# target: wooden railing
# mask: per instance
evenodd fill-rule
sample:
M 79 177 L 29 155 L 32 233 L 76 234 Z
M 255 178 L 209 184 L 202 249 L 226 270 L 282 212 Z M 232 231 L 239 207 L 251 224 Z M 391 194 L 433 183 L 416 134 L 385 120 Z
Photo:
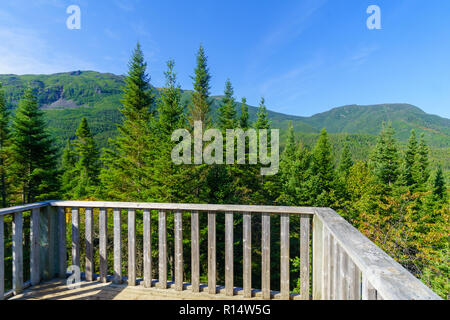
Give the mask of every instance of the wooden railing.
M 259 297 L 263 299 L 337 299 L 341 300 L 410 299 L 441 299 L 437 295 L 364 236 L 331 209 L 325 208 L 223 205 L 104 202 L 79 201 L 48 201 L 0 210 L 0 299 L 19 294 L 25 288 L 56 277 L 65 278 L 67 274 L 66 212 L 71 212 L 72 243 L 71 247 L 72 266 L 80 266 L 81 258 L 80 209 L 84 209 L 85 223 L 85 279 L 92 282 L 95 278 L 94 247 L 94 209 L 99 209 L 99 268 L 99 282 L 108 282 L 107 237 L 107 210 L 113 211 L 113 283 L 126 281 L 129 286 L 137 286 L 136 259 L 136 210 L 143 210 L 143 286 L 150 287 L 155 285 L 163 289 L 172 287 L 179 291 L 190 290 L 194 293 L 205 291 L 212 295 L 223 293 L 229 296 L 238 295 L 244 298 Z M 290 272 L 290 235 L 289 226 L 293 219 L 299 219 L 300 231 L 300 249 L 297 254 L 300 258 L 300 288 L 297 294 L 291 293 Z M 280 220 L 280 292 L 275 292 L 270 289 L 271 263 L 271 215 L 278 215 Z M 261 215 L 261 290 L 252 289 L 252 218 L 256 215 Z M 237 289 L 234 285 L 234 214 L 242 214 L 243 266 L 242 271 L 243 289 Z M 216 216 L 220 214 L 225 214 L 225 287 L 217 286 L 216 237 Z M 5 216 L 12 216 L 12 289 L 5 293 L 4 242 L 4 220 Z M 200 232 L 199 217 L 202 213 L 207 215 L 208 249 L 207 285 L 200 285 Z M 183 240 L 183 212 L 189 212 L 191 221 L 191 275 L 190 284 L 184 283 Z M 23 281 L 23 212 L 31 212 L 30 225 L 30 281 Z M 167 213 L 174 216 L 174 249 L 175 283 L 169 283 L 167 277 L 168 242 L 167 237 Z M 158 212 L 158 281 L 153 281 L 151 231 L 151 213 L 154 209 Z M 128 250 L 127 277 L 122 276 L 121 235 L 122 210 L 127 210 L 128 228 Z

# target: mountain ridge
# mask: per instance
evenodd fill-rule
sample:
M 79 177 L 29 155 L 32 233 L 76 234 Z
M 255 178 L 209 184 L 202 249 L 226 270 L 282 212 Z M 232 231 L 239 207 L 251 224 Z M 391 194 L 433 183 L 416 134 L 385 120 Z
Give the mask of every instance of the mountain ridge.
M 52 130 L 58 137 L 66 138 L 74 133 L 78 124 L 71 124 L 78 121 L 85 115 L 92 125 L 95 134 L 111 136 L 116 129 L 115 125 L 120 122 L 121 115 L 118 109 L 124 83 L 124 76 L 110 73 L 101 73 L 94 71 L 73 71 L 54 74 L 42 75 L 0 75 L 9 108 L 14 110 L 26 86 L 30 86 L 35 89 L 39 103 L 46 113 Z M 286 114 L 268 109 L 269 118 L 274 128 L 279 128 L 283 137 L 287 131 L 288 123 L 292 121 L 295 132 L 308 134 L 317 133 L 324 127 L 329 133 L 344 134 L 362 134 L 377 135 L 380 131 L 382 121 L 390 121 L 396 131 L 396 137 L 404 143 L 408 139 L 411 129 L 415 129 L 418 134 L 424 133 L 428 142 L 435 147 L 444 148 L 450 147 L 450 119 L 427 113 L 418 107 L 407 103 L 390 103 L 388 104 L 366 105 L 352 104 L 338 107 L 307 117 Z M 217 109 L 222 96 L 212 96 L 213 103 L 211 110 L 214 119 L 217 115 Z M 191 90 L 182 90 L 182 100 L 185 105 L 189 102 Z M 250 120 L 255 120 L 257 107 L 249 105 Z M 238 115 L 240 112 L 240 103 L 237 103 Z M 157 96 L 159 89 L 152 87 Z

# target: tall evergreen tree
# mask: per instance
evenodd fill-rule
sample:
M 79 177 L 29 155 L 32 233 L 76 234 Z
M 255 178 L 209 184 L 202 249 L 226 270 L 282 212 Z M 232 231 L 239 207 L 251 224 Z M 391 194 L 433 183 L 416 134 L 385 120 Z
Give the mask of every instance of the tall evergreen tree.
M 439 165 L 436 174 L 434 181 L 433 188 L 433 194 L 437 199 L 441 200 L 446 199 L 446 188 L 445 181 L 443 173 L 442 166 Z
M 76 164 L 76 168 L 77 174 L 75 179 L 76 185 L 73 195 L 76 199 L 92 196 L 97 192 L 95 190 L 98 185 L 98 176 L 100 171 L 99 154 L 86 118 L 83 117 L 79 127 L 76 132 L 77 139 L 74 142 L 74 150 L 77 156 L 78 160 Z
M 39 109 L 37 100 L 31 89 L 27 89 L 22 100 L 20 102 L 12 126 L 12 142 L 11 149 L 13 162 L 12 169 L 15 185 L 20 196 L 20 202 L 24 203 L 28 203 L 39 200 L 56 198 L 59 190 L 59 183 L 57 167 L 57 153 L 52 140 L 46 129 L 46 124 L 44 120 L 42 111 Z
M 0 82 L 0 182 L 2 207 L 6 207 L 8 204 L 9 183 L 8 179 L 9 169 L 9 150 L 8 150 L 10 143 L 9 115 L 7 108 L 4 92 L 2 88 L 2 84 Z
M 165 72 L 166 84 L 161 93 L 157 108 L 158 118 L 156 122 L 155 128 L 158 146 L 154 163 L 152 167 L 154 180 L 152 187 L 152 193 L 155 201 L 172 202 L 187 201 L 191 201 L 190 194 L 190 187 L 191 183 L 189 172 L 184 164 L 178 165 L 174 164 L 171 158 L 171 152 L 175 144 L 171 139 L 172 132 L 180 128 L 184 128 L 186 120 L 184 113 L 184 107 L 181 103 L 181 90 L 177 82 L 174 67 L 175 63 L 172 59 L 167 62 L 167 71 Z
M 249 118 L 248 107 L 246 103 L 246 99 L 244 96 L 241 101 L 241 111 L 240 118 L 239 123 L 240 121 L 240 128 L 243 128 L 241 129 L 246 130 L 249 126 Z
M 158 115 L 157 124 L 158 132 L 164 135 L 164 138 L 170 140 L 171 134 L 177 129 L 181 128 L 185 123 L 184 107 L 181 102 L 181 89 L 176 79 L 176 75 L 174 71 L 175 62 L 172 60 L 167 61 L 167 70 L 164 74 L 166 79 L 166 85 L 161 91 L 160 97 L 157 110 Z
M 192 128 L 195 121 L 202 121 L 204 129 L 210 122 L 210 107 L 212 102 L 209 97 L 210 83 L 211 76 L 209 70 L 207 63 L 207 58 L 204 49 L 201 44 L 197 54 L 196 61 L 195 75 L 191 78 L 194 80 L 194 91 L 192 95 L 192 103 L 189 107 L 190 114 L 189 121 Z
M 280 169 L 279 178 L 281 186 L 279 188 L 281 192 L 276 202 L 283 205 L 291 205 L 295 206 L 304 205 L 309 205 L 309 198 L 308 183 L 310 176 L 311 152 L 300 143 L 297 148 L 295 140 L 294 130 L 291 122 L 289 125 L 287 144 L 282 154 L 280 161 Z
M 430 175 L 429 168 L 429 149 L 425 141 L 425 138 L 423 132 L 420 137 L 418 149 L 417 162 L 418 171 L 417 169 L 418 176 L 417 174 L 417 180 L 418 184 L 422 186 L 426 184 L 428 180 Z
M 350 152 L 349 144 L 350 143 L 346 142 L 343 149 L 339 169 L 340 173 L 346 178 L 348 177 L 350 170 L 350 169 L 353 165 L 353 161 Z
M 389 122 L 387 126 L 383 122 L 383 128 L 380 135 L 371 160 L 373 165 L 374 173 L 377 178 L 379 183 L 383 185 L 388 191 L 396 183 L 399 176 L 399 170 L 400 166 L 399 159 L 399 155 L 394 135 L 394 130 Z
M 312 176 L 312 181 L 311 181 L 313 193 L 315 197 L 315 205 L 320 206 L 330 206 L 333 198 L 334 184 L 336 177 L 335 175 L 331 145 L 328 136 L 326 129 L 322 129 L 321 133 L 317 141 L 313 151 Z
M 405 153 L 404 166 L 404 178 L 406 185 L 411 187 L 415 187 L 417 182 L 416 179 L 419 173 L 417 172 L 418 168 L 417 164 L 418 150 L 418 145 L 415 130 L 413 129 L 410 136 L 408 143 L 407 149 Z
M 232 129 L 236 127 L 237 121 L 236 117 L 235 100 L 233 96 L 234 92 L 232 85 L 229 79 L 227 79 L 224 92 L 224 96 L 218 109 L 219 114 L 218 119 L 219 126 L 224 133 L 228 129 Z
M 270 121 L 268 118 L 268 114 L 267 109 L 265 105 L 265 101 L 264 97 L 262 97 L 258 108 L 257 114 L 257 118 L 254 126 L 255 126 L 256 129 L 269 129 L 270 127 Z
M 147 67 L 139 42 L 130 60 L 128 73 L 126 77 L 122 105 L 120 110 L 124 117 L 122 124 L 118 126 L 119 134 L 115 139 L 109 140 L 114 149 L 106 149 L 104 155 L 104 167 L 101 174 L 104 195 L 110 198 L 119 200 L 146 201 L 149 197 L 149 186 L 151 182 L 149 169 L 152 160 L 153 138 L 150 128 L 151 110 L 154 100 L 149 81 L 150 79 L 146 72 Z

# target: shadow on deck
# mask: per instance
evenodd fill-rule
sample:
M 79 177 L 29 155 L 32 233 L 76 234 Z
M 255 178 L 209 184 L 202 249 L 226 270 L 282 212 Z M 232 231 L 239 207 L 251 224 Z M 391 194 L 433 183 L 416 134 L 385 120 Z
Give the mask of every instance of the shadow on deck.
M 225 287 L 218 286 L 216 295 L 209 294 L 207 290 L 207 285 L 202 285 L 199 293 L 193 293 L 190 289 L 190 284 L 185 282 L 183 291 L 176 291 L 173 282 L 168 282 L 168 289 L 161 289 L 157 287 L 157 280 L 153 281 L 153 285 L 150 289 L 143 286 L 143 281 L 139 281 L 137 286 L 129 286 L 125 283 L 121 284 L 115 284 L 111 282 L 103 283 L 96 281 L 90 282 L 86 281 L 82 281 L 79 288 L 73 289 L 69 289 L 64 279 L 56 279 L 34 286 L 30 287 L 20 294 L 10 298 L 10 300 L 230 300 L 243 299 L 243 290 L 240 288 L 235 288 L 233 297 L 225 295 Z M 261 290 L 253 290 L 251 299 L 244 300 L 262 300 Z M 272 291 L 272 299 L 280 299 L 279 292 Z M 291 299 L 296 300 L 300 298 L 298 294 L 291 294 Z

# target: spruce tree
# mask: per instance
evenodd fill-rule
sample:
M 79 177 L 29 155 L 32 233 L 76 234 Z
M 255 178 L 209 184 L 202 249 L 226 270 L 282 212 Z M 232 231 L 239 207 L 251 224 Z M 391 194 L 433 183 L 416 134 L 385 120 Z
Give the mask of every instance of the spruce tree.
M 376 176 L 379 183 L 388 191 L 390 190 L 397 181 L 400 171 L 399 155 L 394 135 L 394 130 L 389 122 L 387 126 L 383 122 L 383 128 L 379 137 L 373 153 L 371 159 L 375 176 Z
M 434 181 L 433 188 L 433 195 L 439 200 L 447 199 L 446 198 L 446 188 L 445 181 L 443 173 L 442 166 L 439 165 L 436 174 Z
M 196 61 L 196 67 L 194 71 L 195 75 L 191 78 L 194 80 L 194 91 L 192 95 L 192 102 L 189 106 L 189 110 L 190 114 L 189 121 L 192 128 L 195 121 L 201 121 L 203 125 L 203 128 L 207 127 L 210 121 L 210 107 L 212 102 L 209 97 L 210 83 L 211 76 L 209 70 L 207 63 L 207 58 L 204 49 L 201 44 L 197 54 Z
M 241 111 L 239 123 L 240 123 L 240 128 L 242 128 L 244 130 L 248 129 L 249 125 L 249 118 L 248 107 L 246 103 L 246 99 L 244 96 L 241 101 Z
M 408 143 L 407 149 L 405 153 L 404 166 L 404 180 L 407 186 L 411 187 L 412 185 L 414 188 L 417 182 L 416 179 L 418 175 L 417 169 L 418 169 L 417 165 L 418 147 L 416 135 L 414 129 L 412 129 L 410 137 Z
M 73 194 L 76 199 L 85 198 L 85 197 L 94 196 L 96 187 L 98 186 L 98 176 L 100 171 L 99 154 L 86 118 L 83 117 L 79 127 L 76 132 L 77 139 L 74 142 L 74 151 L 78 159 L 76 166 L 76 175 L 75 179 L 76 183 L 75 189 Z
M 429 178 L 430 174 L 429 169 L 429 149 L 425 141 L 425 138 L 423 132 L 420 137 L 419 146 L 418 145 L 417 164 L 417 168 L 418 166 L 417 173 L 418 173 L 417 177 L 417 181 L 419 185 L 424 186 L 427 182 Z
M 299 172 L 298 168 L 301 163 L 300 159 L 304 156 L 304 152 L 298 153 L 297 151 L 293 126 L 291 120 L 289 123 L 287 143 L 280 159 L 279 182 L 280 195 L 278 197 L 276 202 L 283 205 L 299 205 L 297 196 L 297 192 L 300 184 L 304 182 L 301 175 L 305 172 Z M 303 148 L 300 143 L 299 150 Z
M 259 162 L 258 165 L 253 165 L 252 170 L 254 174 L 256 183 L 256 189 L 253 195 L 252 201 L 255 203 L 266 204 L 270 203 L 275 200 L 276 196 L 274 193 L 276 188 L 276 184 L 275 179 L 279 177 L 269 176 L 264 176 L 260 174 L 260 169 L 262 165 Z M 265 100 L 262 96 L 257 112 L 257 118 L 253 126 L 257 131 L 258 144 L 257 146 L 259 155 L 261 151 L 259 148 L 259 144 L 260 134 L 259 130 L 267 129 L 267 140 L 268 144 L 267 148 L 267 152 L 270 153 L 271 151 L 270 143 L 271 139 L 270 129 L 271 123 L 268 118 L 268 114 L 267 109 L 265 105 Z
M 123 116 L 123 122 L 118 127 L 119 135 L 110 141 L 113 148 L 105 150 L 103 159 L 104 165 L 101 174 L 104 196 L 112 199 L 132 201 L 146 201 L 150 196 L 148 187 L 151 183 L 150 169 L 152 158 L 152 152 L 155 148 L 152 141 L 153 137 L 150 130 L 151 110 L 154 99 L 149 82 L 150 79 L 146 72 L 147 67 L 141 48 L 138 42 L 129 64 L 129 70 L 125 80 L 124 93 L 120 110 Z
M 152 167 L 154 182 L 151 189 L 155 201 L 170 202 L 191 201 L 190 194 L 190 186 L 191 182 L 188 169 L 184 164 L 178 165 L 174 164 L 171 158 L 171 152 L 175 144 L 171 139 L 172 133 L 176 130 L 185 127 L 186 121 L 184 113 L 184 107 L 181 103 L 181 90 L 177 82 L 174 67 L 175 63 L 172 59 L 167 62 L 167 71 L 165 72 L 166 84 L 164 88 L 162 88 L 157 110 L 158 116 L 155 127 L 158 146 L 154 163 Z
M 2 88 L 2 84 L 0 82 L 0 175 L 1 201 L 2 207 L 6 207 L 8 204 L 9 182 L 8 180 L 9 168 L 9 150 L 8 150 L 10 142 L 9 115 L 9 111 L 8 113 L 7 108 L 4 92 Z
M 348 177 L 350 169 L 353 165 L 352 157 L 351 156 L 350 151 L 349 144 L 350 143 L 346 142 L 343 149 L 339 169 L 340 173 L 345 177 L 345 179 Z
M 225 86 L 224 96 L 218 109 L 219 114 L 218 117 L 218 123 L 221 130 L 225 133 L 227 129 L 235 129 L 237 120 L 236 119 L 235 100 L 233 96 L 234 91 L 231 83 L 229 79 L 227 79 Z
M 257 114 L 257 118 L 254 126 L 255 126 L 256 129 L 269 129 L 270 127 L 270 122 L 268 118 L 268 114 L 267 109 L 265 105 L 265 101 L 264 97 L 262 97 L 258 108 Z
M 178 85 L 174 71 L 175 62 L 172 60 L 167 61 L 167 71 L 164 73 L 166 78 L 166 85 L 161 91 L 160 97 L 157 110 L 158 117 L 157 126 L 159 133 L 162 134 L 165 138 L 170 140 L 171 135 L 175 130 L 184 126 L 185 122 L 184 107 L 181 102 L 181 90 L 179 85 Z
M 11 150 L 13 162 L 12 169 L 14 179 L 14 183 L 20 196 L 19 202 L 28 203 L 38 200 L 56 199 L 58 195 L 59 185 L 57 166 L 57 153 L 52 140 L 46 129 L 46 124 L 44 120 L 42 111 L 39 109 L 37 100 L 31 89 L 26 89 L 23 99 L 20 102 L 12 126 L 12 139 Z
M 313 151 L 312 174 L 313 175 L 311 185 L 315 199 L 315 205 L 320 206 L 330 206 L 333 197 L 332 193 L 334 190 L 335 175 L 331 145 L 328 136 L 326 129 L 322 129 L 321 133 L 317 141 Z

